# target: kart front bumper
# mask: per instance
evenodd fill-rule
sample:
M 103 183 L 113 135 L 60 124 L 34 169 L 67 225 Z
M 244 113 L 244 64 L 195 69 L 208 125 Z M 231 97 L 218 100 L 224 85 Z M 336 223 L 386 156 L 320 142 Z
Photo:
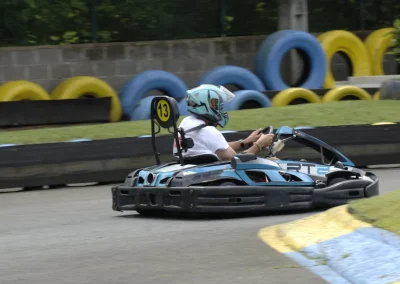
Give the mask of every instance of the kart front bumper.
M 379 180 L 374 174 L 366 173 L 374 182 L 363 180 L 349 180 L 327 187 L 320 188 L 292 186 L 239 186 L 225 187 L 217 186 L 203 187 L 199 186 L 189 187 L 131 187 L 120 185 L 112 188 L 112 207 L 113 211 L 150 210 L 156 210 L 195 213 L 231 213 L 263 211 L 299 210 L 343 205 L 352 200 L 371 197 L 379 194 Z

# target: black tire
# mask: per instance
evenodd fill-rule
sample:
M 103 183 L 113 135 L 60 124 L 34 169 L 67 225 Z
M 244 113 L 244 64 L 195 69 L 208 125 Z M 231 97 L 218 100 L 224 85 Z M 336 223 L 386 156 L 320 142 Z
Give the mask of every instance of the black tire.
M 338 183 L 344 181 L 348 180 L 347 179 L 342 177 L 337 177 L 339 178 L 334 178 L 331 180 L 330 180 L 328 185 L 330 186 Z
M 237 184 L 233 182 L 223 182 L 218 185 L 220 186 L 237 186 Z
M 152 217 L 153 216 L 160 216 L 164 214 L 166 212 L 163 210 L 157 210 L 143 209 L 139 209 L 137 210 L 136 210 L 140 215 Z

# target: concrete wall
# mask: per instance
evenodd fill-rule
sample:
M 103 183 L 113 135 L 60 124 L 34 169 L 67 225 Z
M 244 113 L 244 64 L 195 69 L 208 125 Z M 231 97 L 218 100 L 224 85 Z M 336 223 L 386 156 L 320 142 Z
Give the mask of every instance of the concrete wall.
M 88 45 L 27 47 L 19 48 L 0 48 L 0 82 L 5 82 L 13 80 L 28 80 L 38 83 L 50 92 L 64 79 L 73 76 L 87 75 L 99 77 L 107 82 L 118 91 L 131 77 L 148 69 L 160 69 L 174 73 L 184 80 L 192 88 L 198 79 L 206 72 L 215 67 L 221 65 L 230 64 L 244 67 L 254 71 L 256 51 L 265 36 L 219 38 L 188 40 L 166 41 L 138 42 Z M 334 73 L 338 76 L 337 80 L 345 80 L 348 72 L 341 57 L 337 57 L 333 62 Z M 396 65 L 392 59 L 388 59 L 385 64 L 385 68 L 389 74 L 396 74 Z M 284 77 L 288 79 L 287 68 Z

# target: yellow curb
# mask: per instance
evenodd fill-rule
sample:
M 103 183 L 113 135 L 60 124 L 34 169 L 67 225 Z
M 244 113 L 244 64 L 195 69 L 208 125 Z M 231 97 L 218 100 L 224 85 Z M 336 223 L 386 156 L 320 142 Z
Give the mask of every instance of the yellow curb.
M 284 253 L 302 250 L 306 247 L 338 237 L 354 232 L 357 229 L 363 227 L 371 227 L 371 225 L 357 220 L 347 211 L 347 205 L 332 208 L 322 213 L 291 222 L 270 227 L 265 228 L 261 230 L 258 235 L 263 241 L 279 252 Z
M 327 214 L 330 215 L 330 219 L 337 222 L 339 224 L 347 229 L 351 231 L 355 231 L 360 228 L 367 227 L 372 227 L 372 225 L 368 223 L 363 222 L 355 218 L 352 214 L 348 212 L 348 205 L 344 205 L 326 211 Z
M 294 250 L 285 244 L 278 235 L 277 232 L 279 225 L 274 225 L 276 226 L 271 226 L 260 230 L 258 233 L 258 237 L 265 243 L 277 251 L 284 254 L 289 252 L 293 252 Z
M 380 122 L 372 124 L 373 125 L 384 125 L 397 124 L 393 122 Z

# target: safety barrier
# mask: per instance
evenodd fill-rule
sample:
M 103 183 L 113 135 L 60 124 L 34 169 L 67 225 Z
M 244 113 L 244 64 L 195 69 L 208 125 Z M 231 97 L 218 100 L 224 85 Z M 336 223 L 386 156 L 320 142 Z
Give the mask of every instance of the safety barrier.
M 299 87 L 310 89 L 317 89 L 322 87 L 326 74 L 327 68 L 326 57 L 320 43 L 318 41 L 313 35 L 302 31 L 294 30 L 282 30 L 272 34 L 265 39 L 258 50 L 256 58 L 256 72 L 269 90 L 283 90 L 289 87 L 283 80 L 280 71 L 280 66 L 284 55 L 292 49 L 298 49 L 304 52 L 309 62 L 309 66 L 311 66 L 309 74 Z
M 62 143 L 22 145 L 0 145 L 0 188 L 9 188 L 53 186 L 77 183 L 98 182 L 120 182 L 131 172 L 138 168 L 149 166 L 155 164 L 151 140 L 148 136 L 100 140 L 91 141 L 84 138 Z M 303 131 L 329 143 L 351 159 L 359 168 L 370 165 L 393 164 L 400 164 L 400 124 L 388 124 L 382 125 L 363 125 L 320 127 L 298 127 Z M 288 156 L 294 160 L 319 158 L 318 153 L 296 144 L 288 144 L 280 154 L 281 158 Z M 164 134 L 157 139 L 158 149 L 161 155 L 161 162 L 168 162 L 172 160 L 172 152 L 173 136 Z M 251 131 L 230 131 L 223 134 L 228 141 L 238 140 L 249 135 Z
M 122 116 L 122 110 L 119 98 L 117 94 L 109 84 L 95 77 L 85 76 L 79 76 L 66 79 L 59 84 L 50 94 L 38 84 L 24 80 L 11 81 L 0 85 L 0 110 L 2 108 L 0 126 L 20 126 L 71 123 L 82 123 L 112 121 L 113 122 L 121 120 Z M 84 102 L 78 99 L 86 96 L 95 98 L 97 99 Z M 103 113 L 105 109 L 108 111 L 108 119 L 104 120 Z
M 29 81 L 23 80 L 19 80 L 17 81 L 13 81 L 5 83 L 0 86 L 0 102 L 5 102 L 27 100 L 49 100 L 51 99 L 47 91 L 37 84 Z
M 0 127 L 9 128 L 42 126 L 74 124 L 79 124 L 106 123 L 110 121 L 111 99 L 108 97 L 91 100 L 74 99 L 62 100 L 35 100 L 9 101 L 0 103 Z
M 308 103 L 323 103 L 347 99 L 372 99 L 376 100 L 382 98 L 381 93 L 367 94 L 364 89 L 348 86 L 334 87 L 335 83 L 330 67 L 333 54 L 341 52 L 348 58 L 352 66 L 352 76 L 358 76 L 379 75 L 383 74 L 383 57 L 390 44 L 393 28 L 384 28 L 372 32 L 364 41 L 351 32 L 339 30 L 325 32 L 316 37 L 306 32 L 297 30 L 281 30 L 270 35 L 262 42 L 257 51 L 255 63 L 255 73 L 241 67 L 228 65 L 216 67 L 205 74 L 198 80 L 197 84 L 210 84 L 233 85 L 239 89 L 236 99 L 225 107 L 229 110 L 233 110 L 254 107 L 284 106 L 299 102 Z M 111 97 L 110 121 L 120 121 L 124 115 L 128 120 L 141 120 L 149 118 L 148 105 L 151 99 L 146 97 L 147 93 L 153 90 L 158 90 L 168 96 L 174 97 L 179 103 L 181 114 L 186 115 L 184 99 L 188 87 L 180 78 L 173 74 L 162 70 L 147 70 L 128 81 L 122 89 L 117 92 L 105 82 L 95 77 L 83 76 L 69 78 L 63 81 L 49 95 L 40 85 L 27 81 L 15 81 L 6 83 L 0 86 L 0 102 L 26 100 L 51 100 L 74 99 L 89 95 L 96 98 Z M 309 71 L 298 86 L 294 88 L 289 87 L 282 79 L 279 68 L 284 55 L 291 49 L 299 49 L 306 61 Z M 279 91 L 274 98 L 262 97 L 261 92 L 267 90 Z M 322 89 L 332 89 L 323 97 L 317 96 L 313 90 Z
M 69 78 L 65 80 L 55 88 L 51 95 L 52 99 L 56 100 L 69 99 L 76 99 L 86 95 L 89 95 L 98 98 L 111 97 L 110 121 L 114 122 L 120 120 L 122 116 L 122 111 L 120 102 L 118 96 L 111 86 L 110 86 L 105 82 L 95 77 L 83 76 Z

